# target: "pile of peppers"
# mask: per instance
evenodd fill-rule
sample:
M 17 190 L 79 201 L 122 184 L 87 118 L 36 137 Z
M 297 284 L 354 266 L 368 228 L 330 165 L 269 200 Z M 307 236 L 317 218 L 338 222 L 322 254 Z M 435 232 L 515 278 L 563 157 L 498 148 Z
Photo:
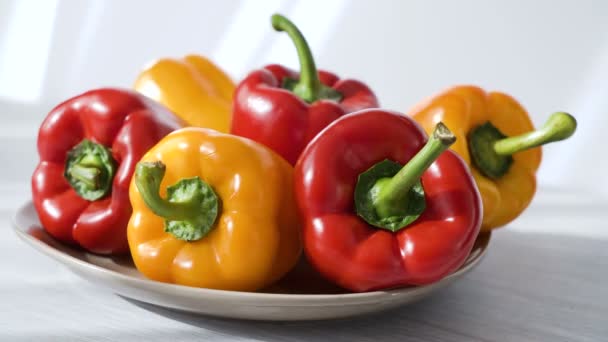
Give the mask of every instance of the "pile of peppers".
M 576 119 L 564 112 L 553 113 L 543 127 L 536 131 L 526 111 L 514 98 L 499 92 L 487 92 L 475 86 L 455 86 L 418 104 L 407 114 L 382 109 L 374 92 L 364 83 L 317 69 L 311 50 L 299 29 L 285 17 L 276 14 L 271 17 L 272 28 L 289 36 L 299 57 L 299 72 L 275 63 L 251 72 L 237 85 L 209 59 L 197 55 L 160 59 L 144 69 L 134 83 L 134 90 L 107 88 L 88 91 L 56 106 L 43 121 L 38 134 L 39 163 L 32 177 L 33 202 L 43 227 L 55 239 L 99 255 L 130 254 L 138 270 L 148 278 L 163 282 L 221 290 L 254 291 L 264 289 L 283 278 L 302 259 L 311 264 L 323 277 L 346 290 L 357 292 L 430 284 L 440 280 L 463 266 L 479 234 L 504 226 L 518 217 L 531 202 L 536 190 L 536 172 L 541 162 L 541 145 L 569 138 L 576 129 Z

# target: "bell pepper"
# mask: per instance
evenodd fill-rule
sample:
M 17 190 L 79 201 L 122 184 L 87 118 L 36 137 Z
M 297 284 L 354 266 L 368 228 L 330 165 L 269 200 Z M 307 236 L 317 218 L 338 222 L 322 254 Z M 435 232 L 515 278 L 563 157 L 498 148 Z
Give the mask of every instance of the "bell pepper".
M 131 211 L 128 195 L 128 187 L 137 162 L 145 152 L 171 131 L 183 126 L 183 122 L 162 106 L 133 91 L 105 88 L 90 91 L 65 101 L 53 109 L 40 126 L 37 143 L 40 161 L 32 176 L 32 187 L 33 201 L 42 225 L 48 233 L 60 241 L 78 245 L 90 251 L 101 254 L 111 254 L 128 252 L 126 230 Z
M 459 139 L 451 148 L 457 153 L 471 166 L 474 177 L 482 196 L 484 211 L 483 216 L 482 231 L 488 231 L 505 225 L 519 216 L 529 205 L 536 191 L 536 173 L 541 161 L 541 145 L 552 142 L 566 139 L 572 135 L 576 128 L 576 121 L 571 115 L 561 112 L 553 113 L 542 128 L 536 131 L 526 111 L 512 96 L 499 92 L 487 92 L 475 86 L 458 86 L 449 89 L 421 103 L 409 113 L 429 133 L 438 121 L 444 122 L 452 128 Z
M 161 59 L 146 67 L 138 77 L 134 85 L 135 90 L 163 104 L 184 120 L 191 126 L 211 128 L 223 132 L 228 132 L 230 127 L 232 98 L 235 86 L 231 79 L 219 68 L 208 59 L 202 56 L 194 55 L 188 55 L 181 59 Z
M 249 138 L 270 147 L 293 165 L 310 140 L 327 125 L 343 115 L 360 109 L 378 107 L 378 102 L 375 96 L 367 86 L 359 81 L 346 79 L 340 80 L 332 73 L 317 70 L 311 51 L 304 37 L 294 24 L 281 15 L 272 15 L 272 24 L 275 30 L 286 32 L 294 43 L 298 53 L 301 70 L 300 74 L 280 65 L 270 65 L 252 72 L 238 85 L 235 95 L 231 133 Z
M 281 277 L 294 266 L 301 252 L 300 223 L 292 188 L 292 167 L 278 155 L 262 145 L 243 138 L 200 128 L 187 128 L 172 133 L 150 150 L 138 165 L 130 190 L 130 196 L 134 211 L 128 226 L 128 238 L 132 256 L 138 270 L 148 278 L 159 281 L 198 287 L 228 290 L 254 291 L 269 285 Z
M 304 249 L 309 260 L 321 274 L 338 285 L 357 292 L 411 285 L 424 285 L 440 280 L 460 267 L 470 253 L 479 231 L 482 211 L 480 197 L 467 165 L 454 153 L 446 150 L 456 137 L 443 124 L 439 124 L 429 139 L 413 120 L 398 113 L 381 110 L 370 109 L 347 115 L 335 121 L 319 134 L 303 152 L 295 167 L 294 182 L 297 201 L 304 222 L 303 233 Z

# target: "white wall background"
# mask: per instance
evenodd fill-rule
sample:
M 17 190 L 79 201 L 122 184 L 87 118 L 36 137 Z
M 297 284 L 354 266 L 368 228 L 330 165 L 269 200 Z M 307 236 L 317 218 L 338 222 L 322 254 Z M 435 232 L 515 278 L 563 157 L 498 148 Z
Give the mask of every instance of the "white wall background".
M 286 35 L 273 32 L 269 22 L 271 13 L 281 12 L 297 23 L 308 38 L 320 67 L 335 71 L 341 75 L 365 80 L 376 91 L 384 107 L 405 111 L 418 101 L 450 85 L 470 83 L 512 94 L 526 106 L 539 126 L 552 111 L 563 110 L 574 113 L 579 120 L 579 129 L 571 141 L 546 147 L 539 179 L 542 186 L 578 189 L 603 196 L 608 195 L 608 154 L 604 147 L 604 133 L 608 128 L 608 2 L 600 0 L 418 1 L 309 0 L 153 1 L 87 0 L 0 0 L 0 178 L 7 181 L 2 191 L 14 191 L 16 197 L 27 197 L 29 177 L 36 162 L 35 135 L 40 121 L 55 104 L 82 91 L 101 86 L 130 86 L 142 65 L 158 57 L 198 53 L 210 56 L 237 80 L 249 70 L 271 62 L 281 62 L 297 68 L 296 54 Z

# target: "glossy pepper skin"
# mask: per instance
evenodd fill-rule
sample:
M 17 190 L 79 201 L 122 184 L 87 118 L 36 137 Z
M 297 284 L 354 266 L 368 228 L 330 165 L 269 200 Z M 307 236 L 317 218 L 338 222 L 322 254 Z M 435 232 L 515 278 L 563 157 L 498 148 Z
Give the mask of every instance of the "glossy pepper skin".
M 90 251 L 102 254 L 122 253 L 128 251 L 126 232 L 127 223 L 131 214 L 131 207 L 128 196 L 128 187 L 137 162 L 145 152 L 167 134 L 184 125 L 170 111 L 139 94 L 126 90 L 105 88 L 90 91 L 61 103 L 50 112 L 39 129 L 37 144 L 40 161 L 32 177 L 32 187 L 33 201 L 41 222 L 48 233 L 66 243 L 77 244 Z M 99 193 L 93 194 L 99 199 L 87 200 L 72 187 L 66 176 L 66 164 L 70 155 L 85 139 L 110 153 L 115 173 L 106 180 L 107 188 L 104 194 Z
M 208 184 L 214 191 L 220 203 L 216 218 L 208 233 L 194 241 L 187 241 L 175 234 L 165 230 L 165 219 L 154 212 L 146 202 L 136 182 L 147 178 L 135 176 L 130 189 L 130 197 L 134 210 L 128 228 L 128 238 L 132 256 L 139 271 L 147 277 L 158 281 L 198 287 L 228 290 L 253 291 L 263 288 L 277 280 L 293 267 L 301 253 L 300 222 L 292 189 L 293 168 L 279 156 L 267 148 L 248 139 L 199 128 L 186 128 L 170 134 L 144 156 L 140 165 L 159 161 L 166 165 L 166 173 L 160 185 L 160 197 L 167 198 L 167 187 L 175 184 L 182 180 L 197 177 Z M 200 210 L 199 214 L 206 215 L 206 210 Z
M 304 220 L 303 236 L 306 255 L 313 265 L 328 279 L 345 288 L 355 291 L 365 291 L 409 285 L 420 285 L 432 283 L 448 275 L 462 265 L 475 241 L 481 221 L 481 199 L 467 166 L 454 152 L 446 151 L 423 172 L 420 179 L 425 192 L 426 207 L 419 217 L 403 229 L 394 232 L 374 227 L 356 214 L 353 199 L 358 177 L 372 166 L 386 159 L 407 165 L 427 142 L 426 134 L 413 120 L 394 112 L 370 109 L 344 116 L 327 127 L 306 148 L 295 167 L 294 185 L 299 207 Z
M 363 83 L 352 79 L 341 79 L 329 72 L 317 70 L 305 40 L 293 25 L 289 21 L 286 28 L 279 28 L 288 32 L 298 47 L 298 52 L 300 56 L 301 70 L 300 74 L 280 65 L 270 65 L 252 72 L 239 84 L 235 93 L 231 134 L 243 136 L 259 142 L 271 148 L 293 165 L 309 141 L 329 123 L 346 114 L 357 110 L 379 106 L 377 99 L 373 92 Z M 293 89 L 289 90 L 285 85 L 287 79 L 307 85 L 309 98 L 305 99 Z M 333 92 L 338 98 L 327 98 L 329 92 Z
M 184 120 L 190 126 L 211 128 L 223 132 L 228 132 L 230 127 L 232 98 L 235 88 L 234 83 L 226 73 L 205 57 L 196 55 L 189 55 L 179 59 L 171 59 L 167 58 L 156 61 L 145 68 L 138 77 L 134 85 L 135 90 L 163 104 Z
M 455 86 L 421 103 L 410 111 L 409 115 L 415 119 L 428 133 L 438 121 L 442 121 L 453 129 L 458 139 L 451 148 L 462 157 L 465 162 L 471 166 L 472 172 L 481 194 L 484 208 L 482 231 L 486 231 L 503 226 L 518 217 L 530 203 L 536 191 L 536 172 L 540 166 L 542 152 L 540 146 L 512 154 L 512 162 L 505 174 L 495 179 L 484 174 L 473 162 L 471 156 L 470 136 L 474 129 L 489 122 L 507 137 L 517 136 L 535 130 L 526 110 L 512 96 L 499 92 L 487 92 L 476 86 Z M 573 133 L 576 123 L 571 116 L 569 123 L 575 126 L 569 134 Z

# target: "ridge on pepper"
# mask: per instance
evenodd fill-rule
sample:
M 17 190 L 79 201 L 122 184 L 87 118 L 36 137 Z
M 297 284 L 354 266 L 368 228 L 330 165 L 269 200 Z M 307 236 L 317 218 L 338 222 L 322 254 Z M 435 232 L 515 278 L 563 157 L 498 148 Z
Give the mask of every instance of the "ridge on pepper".
M 136 79 L 133 88 L 140 93 L 164 105 L 191 126 L 209 128 L 224 132 L 229 132 L 231 117 L 231 107 L 235 85 L 227 74 L 206 57 L 197 55 L 188 55 L 180 59 L 164 58 L 155 61 L 144 68 Z

